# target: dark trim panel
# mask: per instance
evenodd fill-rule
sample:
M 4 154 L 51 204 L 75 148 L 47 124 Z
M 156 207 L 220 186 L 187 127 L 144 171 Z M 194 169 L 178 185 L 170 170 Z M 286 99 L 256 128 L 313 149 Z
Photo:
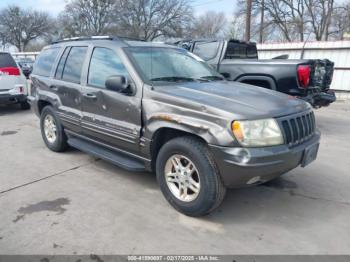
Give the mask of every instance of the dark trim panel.
M 147 162 L 151 162 L 151 160 L 147 158 L 134 154 L 129 152 L 104 143 L 87 137 L 76 133 L 70 130 L 65 129 L 65 131 L 69 137 L 70 136 L 77 137 L 94 143 L 104 147 L 130 156 Z

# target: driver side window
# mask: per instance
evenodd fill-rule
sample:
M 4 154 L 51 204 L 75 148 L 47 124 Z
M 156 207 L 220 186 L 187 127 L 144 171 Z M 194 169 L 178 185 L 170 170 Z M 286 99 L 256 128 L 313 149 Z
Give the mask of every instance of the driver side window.
M 94 48 L 90 63 L 88 77 L 88 85 L 101 88 L 105 88 L 105 82 L 110 76 L 117 75 L 122 75 L 128 78 L 128 73 L 126 69 L 118 55 L 112 50 L 107 48 L 102 48 L 98 47 Z

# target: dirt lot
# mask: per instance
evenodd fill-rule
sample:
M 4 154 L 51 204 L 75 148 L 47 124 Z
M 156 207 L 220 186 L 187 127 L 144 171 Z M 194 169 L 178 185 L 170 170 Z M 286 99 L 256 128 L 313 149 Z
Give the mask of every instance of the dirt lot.
M 207 217 L 199 219 L 189 218 L 178 213 L 167 204 L 158 188 L 154 174 L 145 173 L 131 173 L 75 150 L 60 154 L 50 152 L 45 146 L 41 138 L 38 119 L 29 111 L 21 111 L 15 107 L 0 109 L 0 254 L 169 254 L 312 254 L 350 254 L 350 102 L 338 102 L 330 107 L 316 111 L 318 125 L 323 134 L 318 160 L 304 169 L 298 168 L 268 185 L 229 191 L 223 204 L 218 211 Z

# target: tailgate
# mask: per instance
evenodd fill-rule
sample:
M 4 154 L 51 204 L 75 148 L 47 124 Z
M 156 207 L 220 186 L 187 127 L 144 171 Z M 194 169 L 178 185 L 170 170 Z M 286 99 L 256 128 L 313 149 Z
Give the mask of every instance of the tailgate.
M 3 91 L 12 89 L 16 87 L 16 86 L 21 84 L 24 85 L 24 83 L 23 79 L 19 76 L 15 76 L 3 74 L 0 73 L 0 92 L 4 92 Z
M 321 90 L 327 90 L 329 89 L 332 82 L 333 75 L 334 71 L 334 63 L 331 61 L 327 59 L 322 59 L 324 60 L 315 60 L 314 69 L 312 73 L 312 80 L 311 85 L 317 87 L 321 88 Z

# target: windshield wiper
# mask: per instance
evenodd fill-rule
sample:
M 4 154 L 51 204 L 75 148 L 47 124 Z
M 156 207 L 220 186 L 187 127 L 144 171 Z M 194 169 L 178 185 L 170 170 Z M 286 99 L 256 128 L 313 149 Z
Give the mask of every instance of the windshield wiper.
M 203 76 L 198 79 L 205 80 L 224 80 L 224 78 L 219 76 L 212 75 L 210 76 Z
M 152 81 L 157 81 L 174 82 L 182 82 L 191 81 L 189 82 L 197 81 L 193 78 L 178 76 L 171 76 L 167 77 L 161 77 L 149 79 Z

